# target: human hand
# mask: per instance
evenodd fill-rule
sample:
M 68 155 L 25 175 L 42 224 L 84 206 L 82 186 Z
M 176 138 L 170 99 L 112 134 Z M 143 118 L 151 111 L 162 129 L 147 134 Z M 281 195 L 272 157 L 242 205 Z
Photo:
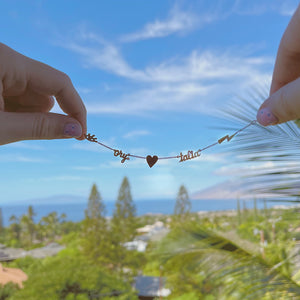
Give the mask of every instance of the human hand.
M 22 140 L 43 139 L 55 139 L 75 137 L 82 140 L 86 131 L 86 109 L 79 95 L 73 86 L 69 77 L 65 74 L 47 65 L 22 55 L 3 44 L 0 43 L 0 145 Z M 61 108 L 68 115 L 57 114 L 49 112 L 54 104 L 54 96 Z
M 300 33 L 300 5 L 298 7 L 290 21 L 290 22 L 282 37 L 278 50 L 277 56 L 274 69 L 269 98 L 262 104 L 257 114 L 257 119 L 260 124 L 264 126 L 277 124 L 300 118 Z

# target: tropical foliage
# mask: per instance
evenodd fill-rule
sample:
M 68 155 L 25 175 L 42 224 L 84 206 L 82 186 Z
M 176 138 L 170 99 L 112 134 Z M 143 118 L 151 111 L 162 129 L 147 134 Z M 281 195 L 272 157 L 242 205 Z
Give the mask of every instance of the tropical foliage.
M 56 241 L 66 246 L 58 255 L 44 259 L 36 259 L 27 257 L 11 262 L 9 266 L 19 268 L 26 272 L 29 278 L 24 284 L 24 288 L 20 289 L 10 284 L 0 288 L 0 299 L 40 299 L 42 294 L 44 299 L 137 299 L 137 292 L 131 287 L 137 274 L 166 278 L 166 286 L 172 293 L 165 299 L 180 300 L 233 300 L 248 299 L 277 300 L 300 299 L 300 263 L 298 245 L 300 223 L 298 217 L 298 207 L 287 209 L 270 209 L 264 201 L 264 209 L 258 209 L 259 198 L 249 202 L 238 200 L 236 213 L 231 212 L 198 214 L 191 212 L 191 204 L 187 190 L 182 184 L 179 189 L 174 204 L 174 216 L 137 216 L 128 180 L 126 176 L 121 184 L 112 220 L 106 217 L 104 202 L 96 184 L 92 186 L 88 201 L 84 221 L 77 223 L 67 222 L 65 215 L 59 216 L 54 212 L 42 218 L 38 223 L 34 222 L 34 208 L 30 207 L 25 215 L 18 218 L 13 216 L 10 225 L 2 231 L 1 240 L 9 246 L 13 238 L 15 244 L 30 248 L 52 241 Z M 170 232 L 164 237 L 148 241 L 147 251 L 143 253 L 126 249 L 124 243 L 137 237 L 136 228 L 152 224 L 158 221 L 163 222 Z
M 257 123 L 238 135 L 228 148 L 230 151 L 235 150 L 237 154 L 237 158 L 236 162 L 240 166 L 238 178 L 243 189 L 243 193 L 255 194 L 261 198 L 266 196 L 273 201 L 279 200 L 286 201 L 298 202 L 300 183 L 299 175 L 300 173 L 300 165 L 299 161 L 300 153 L 298 150 L 300 146 L 300 135 L 299 122 L 290 121 L 279 125 L 265 127 L 261 126 Z M 240 97 L 235 101 L 233 101 L 223 113 L 226 120 L 232 122 L 232 125 L 226 129 L 230 130 L 234 130 L 256 119 L 256 114 L 259 107 L 263 100 L 267 98 L 267 93 L 265 89 L 261 90 L 257 89 L 246 97 Z M 236 189 L 240 188 L 237 184 Z M 251 162 L 251 168 L 248 167 Z

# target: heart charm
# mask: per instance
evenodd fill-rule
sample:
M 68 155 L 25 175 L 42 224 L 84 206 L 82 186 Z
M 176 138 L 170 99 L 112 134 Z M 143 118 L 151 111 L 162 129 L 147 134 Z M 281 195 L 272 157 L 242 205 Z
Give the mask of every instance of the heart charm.
M 156 161 L 157 163 L 158 157 L 156 155 L 152 156 L 148 155 L 146 158 L 148 164 L 150 168 L 155 165 Z

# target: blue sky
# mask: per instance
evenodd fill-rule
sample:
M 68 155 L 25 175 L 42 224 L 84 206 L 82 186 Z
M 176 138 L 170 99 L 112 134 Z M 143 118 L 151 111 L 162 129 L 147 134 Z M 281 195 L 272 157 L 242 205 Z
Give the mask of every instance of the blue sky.
M 88 111 L 88 131 L 97 136 L 100 141 L 125 152 L 144 156 L 149 155 L 166 156 L 201 148 L 230 132 L 211 129 L 219 124 L 216 118 L 222 109 L 237 95 L 242 95 L 258 85 L 269 86 L 279 41 L 299 1 L 256 0 L 250 1 L 235 0 L 229 1 L 130 1 L 78 1 L 32 1 L 2 0 L 1 5 L 1 42 L 28 56 L 41 61 L 67 73 L 84 101 Z M 151 170 L 144 160 L 132 159 L 123 164 L 109 151 L 89 142 L 73 140 L 53 141 L 24 141 L 0 147 L 0 172 L 1 203 L 10 203 L 64 194 L 88 197 L 91 185 L 96 182 L 104 200 L 115 200 L 123 177 L 128 176 L 134 199 L 151 199 L 174 198 L 181 184 L 186 186 L 190 194 L 228 179 L 234 156 L 222 154 L 222 146 L 203 153 L 201 158 L 182 163 L 175 160 L 159 161 Z M 61 112 L 57 104 L 52 111 Z

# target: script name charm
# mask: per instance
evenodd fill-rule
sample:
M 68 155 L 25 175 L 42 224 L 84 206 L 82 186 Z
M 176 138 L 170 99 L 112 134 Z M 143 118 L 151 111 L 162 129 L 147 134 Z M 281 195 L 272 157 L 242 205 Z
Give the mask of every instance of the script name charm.
M 122 150 L 119 150 L 115 149 L 114 152 L 114 156 L 117 156 L 115 157 L 120 156 L 122 158 L 121 163 L 123 163 L 127 160 L 129 160 L 131 159 L 127 156 L 131 155 L 129 153 L 127 154 L 123 153 Z
M 178 162 L 181 162 L 193 159 L 199 157 L 200 157 L 201 153 L 201 150 L 197 150 L 199 151 L 187 151 L 189 152 L 185 155 L 181 154 L 183 153 L 181 151 L 179 158 L 180 156 L 180 161 Z

